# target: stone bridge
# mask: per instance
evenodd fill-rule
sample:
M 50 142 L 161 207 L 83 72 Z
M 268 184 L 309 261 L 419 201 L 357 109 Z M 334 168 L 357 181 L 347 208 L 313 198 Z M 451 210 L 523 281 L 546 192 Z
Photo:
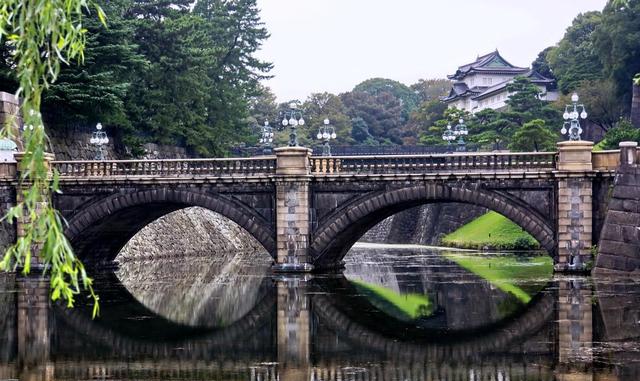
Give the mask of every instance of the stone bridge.
M 50 167 L 59 174 L 62 193 L 54 195 L 53 202 L 68 222 L 66 233 L 76 251 L 87 261 L 108 261 L 114 258 L 129 239 L 150 222 L 170 212 L 189 206 L 198 206 L 212 210 L 239 224 L 261 243 L 276 262 L 276 269 L 283 271 L 306 271 L 339 267 L 346 252 L 368 229 L 394 213 L 425 203 L 456 202 L 478 205 L 506 216 L 534 236 L 553 257 L 558 270 L 581 270 L 591 259 L 591 247 L 598 242 L 604 220 L 609 194 L 621 156 L 636 163 L 638 155 L 636 146 L 624 147 L 622 151 L 592 152 L 591 142 L 560 142 L 558 152 L 513 153 L 471 153 L 404 156 L 369 156 L 315 157 L 305 147 L 276 148 L 276 155 L 248 158 L 160 160 L 53 161 Z M 2 163 L 0 184 L 15 201 L 16 163 Z
M 9 300 L 0 300 L 0 312 L 5 312 L 0 347 L 0 378 L 5 379 L 123 379 L 131 377 L 133 371 L 138 378 L 188 378 L 260 380 L 353 380 L 354 360 L 363 365 L 361 380 L 433 379 L 460 380 L 473 371 L 482 380 L 511 379 L 554 380 L 565 372 L 575 375 L 575 369 L 591 364 L 591 347 L 597 345 L 592 314 L 597 310 L 587 278 L 560 278 L 529 305 L 523 313 L 480 335 L 462 338 L 460 342 L 448 343 L 437 340 L 404 341 L 386 333 L 379 333 L 345 313 L 340 304 L 318 292 L 314 280 L 302 275 L 276 278 L 275 298 L 269 297 L 239 322 L 244 331 L 233 325 L 191 341 L 129 340 L 126 334 L 103 328 L 103 322 L 90 319 L 88 311 L 72 310 L 50 305 L 47 282 L 40 279 L 6 275 L 4 286 L 12 289 L 14 281 L 19 291 L 6 293 Z M 609 340 L 637 334 L 634 305 L 637 293 L 620 293 L 608 288 L 624 285 L 600 285 L 597 292 L 609 314 L 603 314 Z M 277 345 L 266 344 L 274 339 Z M 253 341 L 263 343 L 254 347 Z

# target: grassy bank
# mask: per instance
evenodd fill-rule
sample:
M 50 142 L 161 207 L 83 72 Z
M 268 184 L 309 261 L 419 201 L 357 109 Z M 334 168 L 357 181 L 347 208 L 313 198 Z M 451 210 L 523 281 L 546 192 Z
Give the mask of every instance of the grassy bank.
M 442 239 L 441 244 L 454 247 L 474 249 L 481 249 L 487 247 L 492 249 L 505 250 L 527 250 L 540 248 L 538 242 L 521 228 L 510 220 L 498 213 L 490 211 L 461 227 L 452 233 L 448 234 Z
M 360 280 L 351 280 L 358 290 L 369 299 L 371 303 L 381 310 L 401 320 L 410 321 L 418 318 L 430 316 L 433 311 L 433 306 L 427 295 L 415 294 L 401 294 L 380 285 L 364 282 Z
M 524 258 L 509 256 L 493 256 L 489 257 L 456 253 L 444 253 L 445 257 L 471 272 L 486 280 L 504 292 L 511 294 L 524 304 L 528 303 L 533 295 L 537 294 L 548 280 L 553 276 L 553 260 L 547 255 Z

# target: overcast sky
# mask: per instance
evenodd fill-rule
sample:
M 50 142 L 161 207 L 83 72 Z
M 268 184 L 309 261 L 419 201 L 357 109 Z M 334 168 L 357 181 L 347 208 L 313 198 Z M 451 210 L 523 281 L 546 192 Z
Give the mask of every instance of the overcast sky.
M 295 98 L 304 100 L 309 93 L 326 91 L 337 93 L 348 91 L 365 79 L 376 77 L 392 78 L 408 85 L 422 78 L 442 78 L 454 72 L 457 66 L 473 61 L 477 56 L 498 49 L 505 59 L 518 66 L 529 66 L 541 50 L 558 42 L 577 13 L 592 10 L 603 10 L 606 0 L 357 0 L 258 0 L 262 18 L 271 35 L 257 56 L 275 64 L 272 74 L 276 76 L 267 82 L 281 102 Z

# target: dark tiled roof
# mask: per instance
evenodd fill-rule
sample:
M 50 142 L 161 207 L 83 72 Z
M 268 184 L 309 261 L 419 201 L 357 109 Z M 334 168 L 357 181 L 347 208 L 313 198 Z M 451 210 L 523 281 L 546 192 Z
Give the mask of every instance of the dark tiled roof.
M 483 92 L 486 87 L 480 87 L 476 86 L 472 88 L 469 88 L 466 83 L 462 82 L 457 82 L 453 84 L 453 85 L 448 96 L 440 98 L 441 100 L 447 102 L 452 101 L 460 97 L 465 97 L 463 96 L 470 95 L 479 94 Z
M 501 91 L 510 83 L 513 82 L 513 79 L 509 79 L 487 88 L 486 88 L 480 93 L 471 98 L 475 100 L 478 99 L 482 99 Z M 533 84 L 548 85 L 553 84 L 554 80 L 547 78 L 536 72 L 530 69 L 523 77 L 528 78 Z
M 527 72 L 528 68 L 517 67 L 511 64 L 502 57 L 497 50 L 493 52 L 479 57 L 474 62 L 458 67 L 456 73 L 447 77 L 450 79 L 461 79 L 473 72 L 493 73 L 498 74 L 502 73 L 507 74 L 521 74 Z

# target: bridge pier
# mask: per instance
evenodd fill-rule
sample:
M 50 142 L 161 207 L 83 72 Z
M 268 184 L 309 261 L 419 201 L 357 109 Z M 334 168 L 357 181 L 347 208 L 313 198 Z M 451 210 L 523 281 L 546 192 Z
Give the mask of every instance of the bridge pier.
M 559 157 L 557 165 L 558 173 L 557 206 L 557 253 L 558 259 L 555 267 L 556 271 L 579 271 L 586 270 L 591 259 L 593 219 L 593 188 L 592 179 L 586 175 L 592 171 L 592 155 L 593 143 L 586 141 L 567 141 L 558 143 Z
M 277 342 L 278 372 L 282 381 L 308 380 L 310 376 L 311 352 L 311 316 L 309 295 L 307 289 L 309 280 L 307 275 L 287 275 L 277 280 Z
M 276 164 L 276 263 L 273 271 L 284 272 L 309 272 L 313 270 L 313 266 L 310 262 L 309 253 L 310 218 L 310 185 L 311 181 L 310 164 L 311 149 L 300 147 L 284 147 L 275 149 L 277 159 Z

